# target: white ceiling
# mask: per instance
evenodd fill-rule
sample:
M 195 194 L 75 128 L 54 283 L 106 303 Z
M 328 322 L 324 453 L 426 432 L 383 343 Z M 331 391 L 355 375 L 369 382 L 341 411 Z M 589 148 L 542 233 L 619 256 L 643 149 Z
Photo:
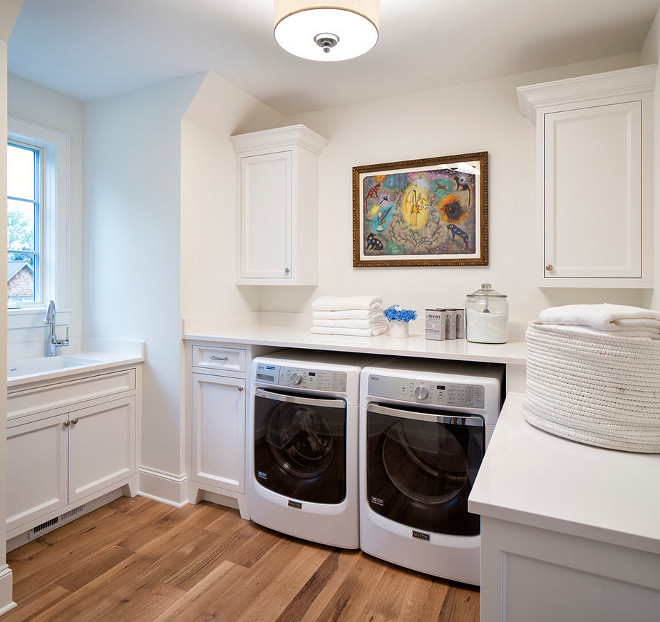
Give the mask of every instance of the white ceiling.
M 375 48 L 363 57 L 338 63 L 317 63 L 290 56 L 275 43 L 272 33 L 272 0 L 26 0 L 8 44 L 9 72 L 83 100 L 101 98 L 189 74 L 210 69 L 286 115 L 449 85 L 640 51 L 659 5 L 658 0 L 381 0 L 380 39 Z

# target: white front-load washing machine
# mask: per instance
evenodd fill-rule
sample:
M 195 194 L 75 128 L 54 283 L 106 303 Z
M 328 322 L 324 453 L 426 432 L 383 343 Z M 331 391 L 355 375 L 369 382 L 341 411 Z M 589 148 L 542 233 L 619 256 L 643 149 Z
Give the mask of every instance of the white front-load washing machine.
M 504 371 L 503 365 L 404 359 L 392 359 L 376 366 L 365 367 L 361 373 L 360 444 L 360 547 L 368 554 L 405 567 L 447 579 L 475 585 L 480 585 L 480 516 L 468 512 L 468 498 L 501 408 Z
M 341 548 L 359 548 L 358 443 L 359 380 L 361 368 L 376 358 L 351 354 L 297 350 L 285 350 L 254 359 L 252 366 L 248 435 L 250 498 L 250 518 L 258 524 L 296 537 Z

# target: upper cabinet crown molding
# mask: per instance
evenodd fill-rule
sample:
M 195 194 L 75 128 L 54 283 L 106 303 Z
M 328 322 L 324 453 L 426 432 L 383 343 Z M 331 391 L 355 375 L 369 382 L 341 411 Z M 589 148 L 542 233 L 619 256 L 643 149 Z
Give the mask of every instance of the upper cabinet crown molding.
M 632 68 L 566 79 L 526 86 L 516 87 L 520 112 L 525 117 L 536 123 L 538 109 L 554 106 L 562 106 L 591 101 L 597 98 L 602 98 L 626 95 L 637 95 L 654 90 L 657 65 L 648 65 Z
M 327 140 L 302 124 L 233 136 L 229 137 L 236 153 L 240 154 L 251 151 L 268 151 L 274 147 L 281 148 L 299 145 L 319 155 L 327 144 Z

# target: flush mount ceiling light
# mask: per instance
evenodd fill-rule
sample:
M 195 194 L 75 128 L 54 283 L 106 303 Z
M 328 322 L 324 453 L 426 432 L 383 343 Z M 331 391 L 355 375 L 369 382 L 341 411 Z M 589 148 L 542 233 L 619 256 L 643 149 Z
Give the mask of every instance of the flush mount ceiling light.
M 359 56 L 370 50 L 378 40 L 379 8 L 379 0 L 330 0 L 326 3 L 307 0 L 274 0 L 274 35 L 278 44 L 289 53 L 307 59 L 319 61 L 341 61 Z

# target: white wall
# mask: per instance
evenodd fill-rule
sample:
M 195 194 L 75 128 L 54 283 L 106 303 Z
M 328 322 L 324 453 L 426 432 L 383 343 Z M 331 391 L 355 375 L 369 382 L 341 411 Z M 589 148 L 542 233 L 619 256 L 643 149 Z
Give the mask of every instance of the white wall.
M 146 345 L 143 385 L 142 465 L 168 483 L 176 483 L 184 474 L 183 425 L 180 415 L 182 395 L 180 365 L 181 342 L 180 315 L 180 281 L 181 119 L 204 77 L 199 74 L 126 94 L 86 103 L 84 113 L 85 168 L 84 172 L 83 331 L 86 336 L 145 341 Z
M 377 98 L 369 102 L 319 111 L 286 119 L 287 123 L 303 123 L 330 140 L 320 158 L 320 182 L 319 285 L 317 289 L 267 288 L 262 295 L 261 311 L 310 311 L 311 300 L 320 295 L 382 294 L 387 305 L 395 303 L 420 310 L 440 306 L 462 306 L 466 295 L 487 281 L 509 297 L 511 319 L 518 322 L 533 319 L 547 306 L 577 302 L 611 302 L 638 305 L 648 304 L 649 293 L 638 290 L 610 290 L 540 289 L 536 285 L 532 263 L 536 256 L 535 169 L 535 126 L 519 114 L 515 90 L 517 86 L 639 65 L 639 55 L 635 54 L 583 64 L 443 88 L 392 98 Z M 352 268 L 352 215 L 351 172 L 353 166 L 471 152 L 489 151 L 489 240 L 490 258 L 488 267 Z
M 244 288 L 240 293 L 235 284 L 235 276 L 237 192 L 236 158 L 228 136 L 282 125 L 283 115 L 265 105 L 216 74 L 209 72 L 184 117 L 181 127 L 182 139 L 181 162 L 181 317 L 189 317 L 230 313 L 241 313 L 258 310 L 260 293 L 257 288 Z
M 654 95 L 654 121 L 655 125 L 654 140 L 654 234 L 655 245 L 654 250 L 654 283 L 655 287 L 650 307 L 656 309 L 660 309 L 660 10 L 659 8 L 641 52 L 641 64 L 658 64 Z
M 56 299 L 58 311 L 70 307 L 70 339 L 74 342 L 81 336 L 82 324 L 82 232 L 83 210 L 82 206 L 83 136 L 83 106 L 82 102 L 10 74 L 8 78 L 8 114 L 15 118 L 53 130 L 67 134 L 70 140 L 69 147 L 69 256 L 70 263 L 69 284 L 69 300 L 64 302 Z M 47 329 L 38 318 L 38 328 L 8 330 L 8 341 L 9 359 L 43 355 Z

